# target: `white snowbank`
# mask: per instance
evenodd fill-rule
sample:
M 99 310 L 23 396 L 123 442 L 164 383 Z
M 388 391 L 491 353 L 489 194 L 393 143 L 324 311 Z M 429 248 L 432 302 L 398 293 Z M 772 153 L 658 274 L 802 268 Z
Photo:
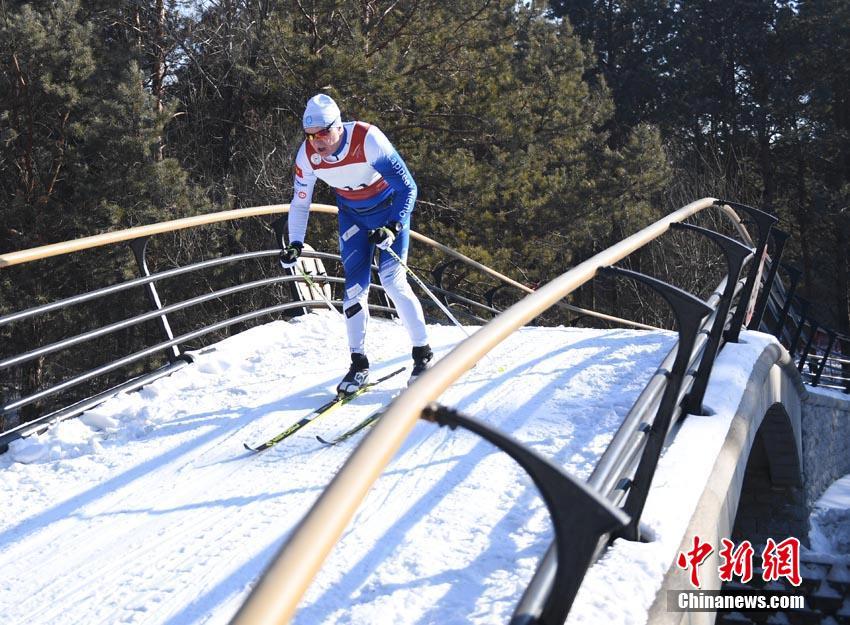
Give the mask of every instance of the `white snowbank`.
M 850 555 L 850 474 L 839 479 L 829 487 L 815 504 L 810 519 L 810 535 L 811 551 L 840 555 Z
M 134 393 L 120 395 L 78 419 L 67 421 L 36 437 L 14 443 L 0 459 L 0 601 L 4 622 L 13 625 L 86 625 L 105 624 L 196 625 L 226 624 L 281 544 L 362 437 L 329 449 L 313 438 L 343 431 L 391 399 L 405 384 L 396 378 L 261 455 L 246 454 L 241 443 L 263 441 L 325 401 L 349 365 L 343 325 L 336 315 L 319 312 L 288 323 L 275 322 L 241 333 L 197 354 L 195 363 Z M 418 423 L 308 591 L 295 620 L 296 625 L 506 623 L 552 537 L 548 515 L 531 481 L 511 460 L 474 435 Z M 586 478 L 636 397 L 674 342 L 672 333 L 529 327 L 515 335 L 441 396 L 441 402 L 485 420 L 551 458 L 579 477 Z M 688 419 L 675 444 L 664 455 L 644 519 L 659 536 L 652 544 L 618 542 L 587 574 L 569 623 L 640 624 L 673 557 L 697 493 L 693 486 L 711 468 L 708 460 L 739 400 L 742 381 L 766 339 L 748 333 L 744 344 L 727 346 L 719 360 L 706 400 L 716 416 Z M 375 318 L 370 325 L 369 348 L 375 376 L 411 362 L 406 334 L 400 324 Z M 455 327 L 430 327 L 434 349 L 442 355 L 463 337 Z

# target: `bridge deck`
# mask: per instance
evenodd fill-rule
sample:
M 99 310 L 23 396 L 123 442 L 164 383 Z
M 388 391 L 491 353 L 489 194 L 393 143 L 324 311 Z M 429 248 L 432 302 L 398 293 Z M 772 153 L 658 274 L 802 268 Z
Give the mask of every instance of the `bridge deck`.
M 63 423 L 35 441 L 18 441 L 0 460 L 0 562 L 6 624 L 143 623 L 174 625 L 227 622 L 280 544 L 357 443 L 325 448 L 313 438 L 345 429 L 392 397 L 404 381 L 396 379 L 262 455 L 245 454 L 241 442 L 263 440 L 323 401 L 345 369 L 343 328 L 330 314 L 317 313 L 290 324 L 278 322 L 243 333 L 197 355 L 197 363 L 130 395 L 120 397 L 78 419 Z M 376 487 L 309 593 L 295 623 L 505 623 L 551 537 L 547 514 L 528 479 L 503 455 L 468 433 L 446 431 L 422 422 Z M 631 404 L 674 340 L 669 333 L 552 328 L 523 330 L 465 376 L 441 401 L 498 426 L 585 478 Z M 657 493 L 649 502 L 646 516 L 660 540 L 647 544 L 618 543 L 590 572 L 570 618 L 573 623 L 598 623 L 602 612 L 613 622 L 642 622 L 673 556 L 698 495 L 687 475 L 709 471 L 711 462 L 692 455 L 730 421 L 746 377 L 740 363 L 756 360 L 765 340 L 758 338 L 749 345 L 732 345 L 722 356 L 707 399 L 717 417 L 689 419 L 661 465 Z M 371 358 L 382 370 L 408 364 L 406 335 L 399 324 L 375 319 L 370 330 Z M 443 353 L 461 336 L 455 327 L 435 326 L 432 344 Z

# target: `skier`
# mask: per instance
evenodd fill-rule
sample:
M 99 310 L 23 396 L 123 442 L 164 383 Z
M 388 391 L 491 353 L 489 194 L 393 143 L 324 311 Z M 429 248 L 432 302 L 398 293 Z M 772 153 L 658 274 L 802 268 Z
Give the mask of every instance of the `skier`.
M 294 267 L 302 251 L 314 186 L 317 178 L 328 184 L 337 195 L 339 242 L 345 277 L 345 293 L 343 303 L 351 360 L 350 369 L 337 387 L 337 393 L 351 394 L 368 381 L 369 363 L 365 348 L 366 331 L 369 314 L 367 299 L 371 280 L 371 263 L 376 246 L 380 251 L 378 267 L 380 282 L 392 300 L 410 337 L 414 364 L 410 380 L 414 379 L 426 369 L 433 356 L 429 343 L 421 305 L 407 282 L 404 267 L 386 251 L 390 247 L 403 261 L 407 257 L 411 217 L 417 193 L 417 187 L 404 161 L 383 133 L 375 126 L 356 121 L 342 123 L 340 110 L 332 98 L 324 94 L 317 94 L 308 101 L 303 116 L 303 126 L 306 137 L 297 153 L 294 170 L 294 193 L 288 218 L 289 244 L 280 252 L 280 263 L 285 269 Z

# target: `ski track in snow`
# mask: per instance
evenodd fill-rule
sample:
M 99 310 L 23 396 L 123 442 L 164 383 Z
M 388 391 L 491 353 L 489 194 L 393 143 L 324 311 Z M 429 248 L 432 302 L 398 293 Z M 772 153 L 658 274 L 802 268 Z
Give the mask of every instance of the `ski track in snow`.
M 134 393 L 117 397 L 80 418 L 59 424 L 35 440 L 17 442 L 0 459 L 0 569 L 0 612 L 8 625 L 139 624 L 182 625 L 227 623 L 288 535 L 365 434 L 334 447 L 325 447 L 313 438 L 343 432 L 393 397 L 407 381 L 403 373 L 258 455 L 243 450 L 242 442 L 261 443 L 327 400 L 348 366 L 343 324 L 333 314 L 319 312 L 289 322 L 275 322 L 241 333 L 197 354 L 195 363 Z M 299 625 L 393 623 L 414 625 L 506 622 L 552 536 L 548 514 L 530 480 L 510 459 L 474 434 L 419 422 L 386 472 L 381 476 L 306 595 L 293 622 Z M 495 425 L 585 479 L 634 400 L 673 343 L 673 334 L 619 330 L 595 331 L 560 328 L 525 328 L 489 355 L 440 398 L 440 402 Z M 374 318 L 368 335 L 373 378 L 410 363 L 407 335 L 399 323 Z M 439 358 L 463 337 L 457 327 L 431 326 L 432 344 Z

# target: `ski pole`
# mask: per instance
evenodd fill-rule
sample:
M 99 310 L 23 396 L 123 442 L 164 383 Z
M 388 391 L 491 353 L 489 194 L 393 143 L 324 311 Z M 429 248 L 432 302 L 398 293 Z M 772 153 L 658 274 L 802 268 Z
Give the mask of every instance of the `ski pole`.
M 319 296 L 330 309 L 339 316 L 342 317 L 342 313 L 337 309 L 324 293 L 323 289 L 317 285 L 310 274 L 303 269 L 300 263 L 296 264 L 297 272 L 304 280 L 307 285 L 311 288 L 311 294 L 314 288 L 318 292 Z
M 414 280 L 417 284 L 437 305 L 458 328 L 468 337 L 471 336 L 444 304 L 438 300 L 438 299 L 424 283 L 409 267 L 398 255 L 395 251 L 388 247 L 386 250 L 392 258 L 396 260 Z
M 318 291 L 320 297 L 324 302 L 333 312 L 342 317 L 342 313 L 338 311 L 329 299 L 325 296 L 324 292 L 315 282 L 310 275 L 303 268 L 302 264 L 298 261 L 290 270 L 294 276 L 301 276 L 309 287 Z M 282 229 L 283 223 L 281 218 L 274 222 L 273 227 L 277 235 L 277 240 L 282 251 L 285 247 L 285 241 Z

